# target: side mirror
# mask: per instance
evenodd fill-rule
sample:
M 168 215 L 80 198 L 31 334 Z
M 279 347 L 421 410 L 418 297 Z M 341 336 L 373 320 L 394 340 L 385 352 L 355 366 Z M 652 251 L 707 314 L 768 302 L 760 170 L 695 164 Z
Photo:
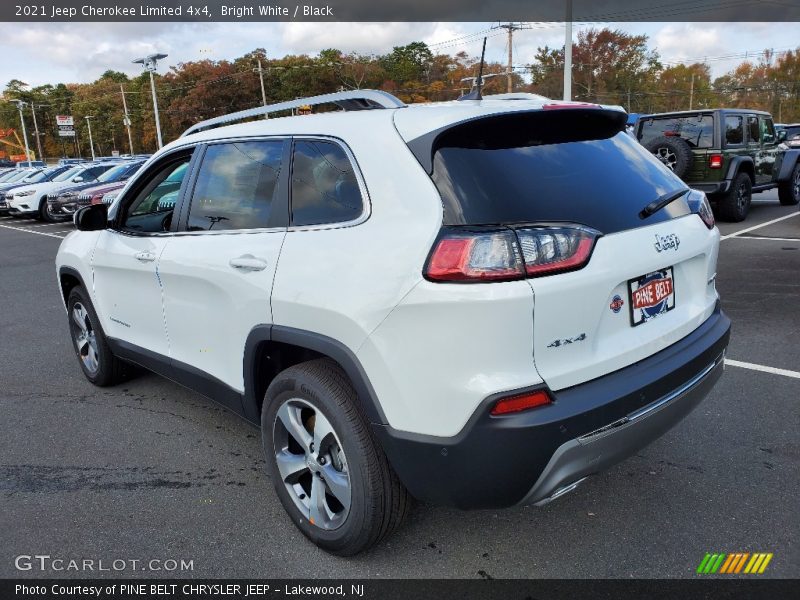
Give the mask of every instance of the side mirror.
M 784 129 L 777 132 L 777 138 L 778 142 L 782 142 L 786 140 L 787 138 L 787 130 Z
M 74 223 L 78 231 L 95 231 L 107 229 L 108 224 L 108 207 L 104 204 L 96 204 L 83 207 L 77 210 L 74 216 Z
M 79 183 L 84 181 L 83 177 L 79 176 L 77 176 L 72 179 L 72 182 Z

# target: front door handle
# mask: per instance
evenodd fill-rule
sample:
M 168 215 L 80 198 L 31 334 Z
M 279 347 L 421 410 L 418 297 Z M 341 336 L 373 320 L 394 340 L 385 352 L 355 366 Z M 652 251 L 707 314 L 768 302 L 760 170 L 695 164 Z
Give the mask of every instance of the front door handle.
M 261 259 L 248 254 L 230 260 L 229 265 L 233 268 L 243 271 L 263 271 L 267 266 L 267 262 Z
M 139 252 L 133 255 L 136 259 L 142 262 L 150 262 L 154 261 L 156 257 L 153 253 L 146 251 L 142 252 Z

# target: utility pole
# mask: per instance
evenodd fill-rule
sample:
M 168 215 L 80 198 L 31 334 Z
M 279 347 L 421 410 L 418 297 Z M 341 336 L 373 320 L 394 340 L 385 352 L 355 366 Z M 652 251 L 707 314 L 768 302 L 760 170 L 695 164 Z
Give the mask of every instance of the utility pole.
M 692 110 L 693 106 L 694 84 L 695 79 L 695 75 L 696 74 L 692 73 L 691 80 L 690 88 L 689 101 L 689 110 Z
M 42 149 L 40 135 L 38 128 L 37 121 L 35 113 L 35 107 L 32 101 L 30 105 L 31 107 L 32 113 L 36 139 L 38 152 L 38 160 L 44 160 L 44 155 Z
M 254 68 L 252 72 L 257 72 L 259 75 L 261 89 L 262 99 L 263 106 L 267 106 L 267 102 L 266 98 L 265 89 L 264 79 L 263 75 L 265 71 L 262 67 L 261 60 L 259 58 L 258 63 L 258 68 Z M 268 115 L 266 112 L 263 118 L 268 119 Z M 265 70 L 268 71 L 269 69 Z
M 129 142 L 130 155 L 134 155 L 134 151 L 132 142 L 131 127 L 131 121 L 129 116 L 125 94 L 124 89 L 122 84 L 120 84 L 120 89 L 122 97 L 124 110 L 124 125 L 126 125 Z
M 565 38 L 564 86 L 563 100 L 568 101 L 572 100 L 572 0 L 566 0 Z
M 19 111 L 22 130 L 23 130 L 23 136 L 25 144 L 26 158 L 29 168 L 31 165 L 31 160 L 26 128 L 24 120 L 23 111 L 23 107 L 27 105 L 27 103 L 20 100 L 15 100 Z
M 512 76 L 513 72 L 513 33 L 518 30 L 525 29 L 531 29 L 530 25 L 524 25 L 520 23 L 509 22 L 509 23 L 498 25 L 495 29 L 501 28 L 506 30 L 508 35 L 508 61 L 506 70 L 507 80 L 507 92 L 510 93 L 513 91 L 513 80 Z
M 92 161 L 96 161 L 96 157 L 93 142 L 90 120 L 94 116 L 87 116 L 83 117 L 86 119 L 88 129 L 89 139 Z

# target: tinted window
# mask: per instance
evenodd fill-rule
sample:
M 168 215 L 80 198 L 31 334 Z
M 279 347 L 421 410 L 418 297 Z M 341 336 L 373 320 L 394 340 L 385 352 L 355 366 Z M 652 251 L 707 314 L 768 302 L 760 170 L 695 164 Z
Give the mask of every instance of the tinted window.
M 680 137 L 686 141 L 690 146 L 698 148 L 711 148 L 713 143 L 713 116 L 708 114 L 702 114 L 683 117 L 675 117 L 652 119 L 645 118 L 639 131 L 639 139 L 643 145 L 647 145 L 652 140 L 661 136 Z
M 726 143 L 731 145 L 742 144 L 744 140 L 743 117 L 739 116 L 725 116 L 725 135 Z
M 458 127 L 454 135 L 443 134 L 434 149 L 433 180 L 441 195 L 444 206 L 444 223 L 450 225 L 503 224 L 546 222 L 572 222 L 586 225 L 607 233 L 648 225 L 671 218 L 688 210 L 683 200 L 677 201 L 643 221 L 638 215 L 647 204 L 666 194 L 687 187 L 678 178 L 630 136 L 619 131 L 624 125 L 624 113 L 621 117 L 601 111 L 550 111 L 481 119 Z
M 296 226 L 325 224 L 347 222 L 357 219 L 363 213 L 363 201 L 353 167 L 345 151 L 336 143 L 321 141 L 297 141 L 294 147 L 292 174 L 292 224 Z
M 203 159 L 194 192 L 189 215 L 188 230 L 200 230 L 251 229 L 268 227 L 272 206 L 277 191 L 284 141 L 259 141 L 218 144 L 209 146 Z
M 747 118 L 748 138 L 750 142 L 760 142 L 760 131 L 759 126 L 758 117 L 754 116 L 748 116 Z
M 773 122 L 770 118 L 760 117 L 762 133 L 762 138 L 765 143 L 775 143 L 776 137 L 775 128 Z M 788 137 L 788 131 L 787 134 Z
M 123 228 L 138 232 L 160 232 L 169 230 L 172 214 L 190 159 L 189 155 L 157 168 L 128 208 Z

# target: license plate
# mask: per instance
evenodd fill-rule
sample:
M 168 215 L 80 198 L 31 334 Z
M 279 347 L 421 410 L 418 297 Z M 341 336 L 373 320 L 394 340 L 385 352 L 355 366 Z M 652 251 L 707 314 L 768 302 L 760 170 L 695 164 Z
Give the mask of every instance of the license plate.
M 671 310 L 675 307 L 675 294 L 673 272 L 672 266 L 667 268 L 632 279 L 628 281 L 631 324 L 635 327 Z

